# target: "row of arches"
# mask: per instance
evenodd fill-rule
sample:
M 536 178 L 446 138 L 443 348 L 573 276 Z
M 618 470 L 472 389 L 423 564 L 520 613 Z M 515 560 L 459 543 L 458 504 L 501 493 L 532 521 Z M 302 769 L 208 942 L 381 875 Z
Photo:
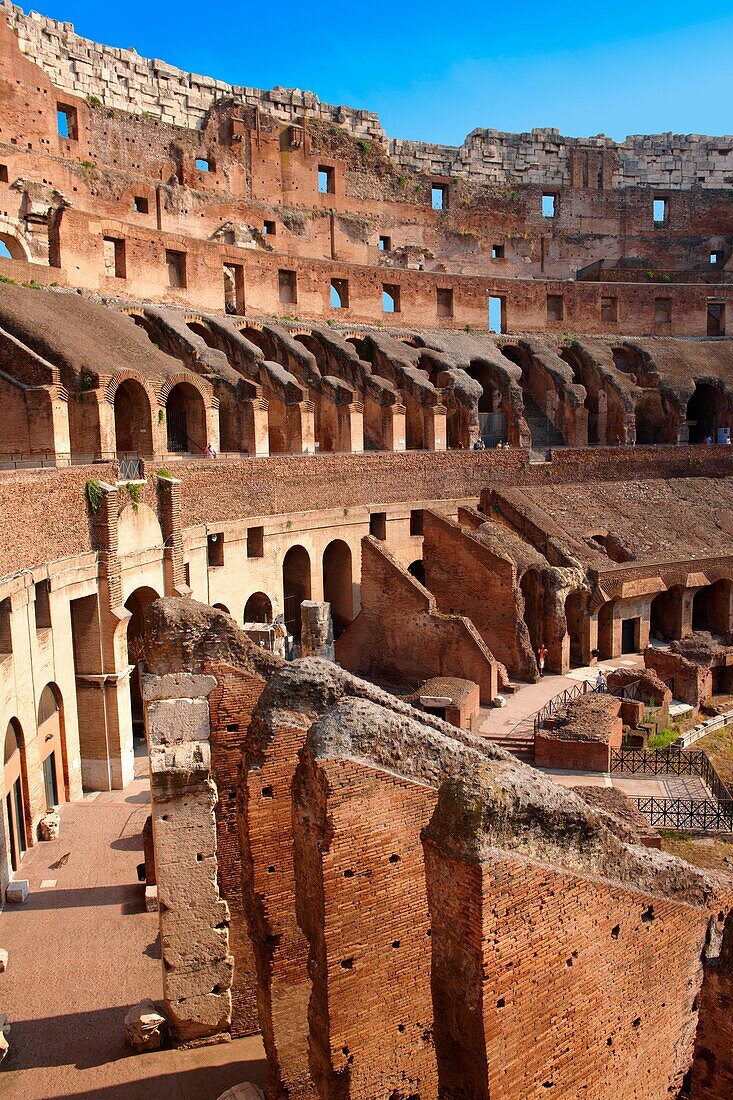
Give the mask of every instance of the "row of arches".
M 12 717 L 5 730 L 4 757 L 5 810 L 8 839 L 8 861 L 11 872 L 16 872 L 31 841 L 32 820 L 31 787 L 27 746 L 22 725 L 17 717 Z M 62 695 L 56 683 L 49 683 L 44 688 L 39 698 L 37 717 L 37 733 L 38 757 L 32 764 L 41 771 L 33 784 L 33 789 L 41 789 L 44 803 L 41 810 L 51 810 L 68 798 L 69 782 Z
M 202 394 L 192 383 L 183 381 L 173 386 L 167 396 L 165 404 L 160 410 L 165 418 L 167 451 L 177 453 L 204 453 L 207 445 L 206 408 Z M 116 444 L 117 451 L 149 455 L 155 453 L 153 426 L 153 410 L 148 392 L 140 382 L 133 378 L 127 378 L 116 387 L 113 401 Z

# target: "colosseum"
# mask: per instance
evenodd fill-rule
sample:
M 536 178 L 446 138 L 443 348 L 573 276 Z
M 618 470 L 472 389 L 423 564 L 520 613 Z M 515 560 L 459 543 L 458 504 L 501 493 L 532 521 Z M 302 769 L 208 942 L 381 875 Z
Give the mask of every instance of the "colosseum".
M 613 139 L 474 129 L 458 148 L 390 138 L 373 112 L 323 103 L 310 90 L 238 87 L 79 37 L 72 26 L 5 3 L 0 8 L 0 401 L 5 425 L 0 453 L 0 730 L 5 731 L 0 840 L 0 1071 L 9 1097 L 385 1100 L 733 1100 L 733 391 L 733 137 L 666 134 Z

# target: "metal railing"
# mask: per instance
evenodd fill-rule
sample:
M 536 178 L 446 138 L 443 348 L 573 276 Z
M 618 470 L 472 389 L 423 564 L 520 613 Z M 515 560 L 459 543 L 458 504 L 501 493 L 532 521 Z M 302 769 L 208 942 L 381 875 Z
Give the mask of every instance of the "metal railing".
M 650 797 L 640 798 L 636 797 L 633 801 L 652 826 L 663 827 L 678 830 L 733 832 L 733 800 L 716 801 L 712 800 Z
M 625 701 L 643 702 L 641 687 L 641 680 L 636 680 L 615 690 L 611 693 L 614 697 L 619 698 Z
M 610 772 L 651 775 L 691 775 L 699 777 L 715 799 L 719 801 L 733 801 L 733 796 L 718 775 L 710 759 L 703 750 L 686 750 L 673 747 L 653 750 L 636 748 L 611 750 Z
M 535 735 L 542 726 L 544 722 L 565 705 L 574 699 L 595 691 L 595 686 L 589 681 L 583 680 L 555 696 L 544 705 L 542 709 L 534 715 L 534 731 Z

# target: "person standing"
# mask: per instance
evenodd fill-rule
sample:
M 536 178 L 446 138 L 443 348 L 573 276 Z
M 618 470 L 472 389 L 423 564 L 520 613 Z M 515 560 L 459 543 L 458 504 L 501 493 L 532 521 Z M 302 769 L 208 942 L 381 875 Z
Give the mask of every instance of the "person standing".
M 544 644 L 540 644 L 537 650 L 537 660 L 540 676 L 544 676 L 545 663 L 548 651 Z

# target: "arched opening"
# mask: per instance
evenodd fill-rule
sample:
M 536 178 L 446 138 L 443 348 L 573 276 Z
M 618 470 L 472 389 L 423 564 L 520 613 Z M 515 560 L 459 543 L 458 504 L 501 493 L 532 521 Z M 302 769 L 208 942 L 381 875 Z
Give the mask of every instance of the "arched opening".
M 347 342 L 352 344 L 356 349 L 359 359 L 366 362 L 373 362 L 374 358 L 374 347 L 369 337 L 347 336 Z
M 51 809 L 66 800 L 68 788 L 68 767 L 66 751 L 62 696 L 56 684 L 50 683 L 43 690 L 39 701 L 37 722 L 46 809 Z
M 140 738 L 144 737 L 143 705 L 141 687 L 139 664 L 144 658 L 145 621 L 148 609 L 160 595 L 151 587 L 144 586 L 137 589 L 130 595 L 125 603 L 125 608 L 132 613 L 127 628 L 127 643 L 129 664 L 136 666 L 130 674 L 130 694 L 133 735 Z
M 212 604 L 213 608 L 221 611 L 227 614 L 231 614 L 229 610 L 223 603 L 216 603 Z
M 187 322 L 187 328 L 193 333 L 203 339 L 207 346 L 213 349 L 219 349 L 219 343 L 207 326 L 199 322 Z
M 636 443 L 640 445 L 647 445 L 668 442 L 672 442 L 672 436 L 676 434 L 676 427 L 671 421 L 664 410 L 660 393 L 655 391 L 646 392 L 635 404 L 635 425 Z
M 520 583 L 520 587 L 524 602 L 523 618 L 528 630 L 534 655 L 543 641 L 542 625 L 543 591 L 540 577 L 537 571 L 533 569 L 527 569 L 523 575 Z
M 563 347 L 558 350 L 559 357 L 571 368 L 574 383 L 583 386 L 586 392 L 584 406 L 588 414 L 587 440 L 589 445 L 596 445 L 601 442 L 606 443 L 606 431 L 605 412 L 606 396 L 599 383 L 598 372 L 591 368 L 580 351 L 574 347 Z
M 583 652 L 583 629 L 587 614 L 587 597 L 583 590 L 569 593 L 565 602 L 565 611 L 569 644 L 569 658 L 571 667 L 578 667 L 586 664 Z
M 289 634 L 298 642 L 301 636 L 301 602 L 311 599 L 311 566 L 310 557 L 304 547 L 297 545 L 290 548 L 286 554 L 283 563 L 283 591 L 285 623 Z
M 272 623 L 273 617 L 272 603 L 268 596 L 262 592 L 256 592 L 249 597 L 244 608 L 243 623 L 259 623 L 268 624 Z
M 408 572 L 418 581 L 423 585 L 425 585 L 426 576 L 424 563 L 423 559 L 417 559 L 408 566 Z
M 714 594 L 712 585 L 708 585 L 696 590 L 692 600 L 692 632 L 705 631 L 716 634 L 714 623 Z
M 668 590 L 658 593 L 651 602 L 650 609 L 650 637 L 663 642 L 680 638 L 683 589 L 678 586 L 674 586 Z
M 694 391 L 687 404 L 687 419 L 689 427 L 689 439 L 691 443 L 701 443 L 708 439 L 716 443 L 718 428 L 731 427 L 733 422 L 730 408 L 721 390 L 709 383 L 696 383 Z
M 516 345 L 506 345 L 501 348 L 501 354 L 521 370 L 520 384 L 523 394 L 524 416 L 530 431 L 532 450 L 543 451 L 553 446 L 565 446 L 566 438 L 561 426 L 562 402 L 552 378 L 541 366 L 533 355 L 523 347 Z
M 252 326 L 245 326 L 239 330 L 242 336 L 261 350 L 266 360 L 271 361 L 277 361 L 276 347 L 274 342 L 267 333 Z
M 128 378 L 117 387 L 114 397 L 114 410 L 116 445 L 117 452 L 132 452 L 136 454 L 149 455 L 153 453 L 151 407 L 149 395 L 141 383 L 134 379 Z
M 0 232 L 0 256 L 6 259 L 21 260 L 27 261 L 30 257 L 17 237 L 12 234 L 5 232 Z
M 30 829 L 28 790 L 25 755 L 25 748 L 22 729 L 17 719 L 13 718 L 7 725 L 4 749 L 4 777 L 6 796 L 6 811 L 10 844 L 10 865 L 12 872 L 16 872 L 27 848 Z
M 352 560 L 351 550 L 345 542 L 337 539 L 328 544 L 323 555 L 323 582 L 324 600 L 330 603 L 334 637 L 339 637 L 353 619 Z
M 472 361 L 467 368 L 468 375 L 482 386 L 482 393 L 478 403 L 479 430 L 481 438 L 488 449 L 494 447 L 499 443 L 505 443 L 507 439 L 506 415 L 503 406 L 502 396 L 493 381 L 488 367 L 479 361 Z
M 180 382 L 171 389 L 166 402 L 167 445 L 169 451 L 180 453 L 190 452 L 203 454 L 206 448 L 206 413 L 203 399 L 198 389 L 189 382 Z

